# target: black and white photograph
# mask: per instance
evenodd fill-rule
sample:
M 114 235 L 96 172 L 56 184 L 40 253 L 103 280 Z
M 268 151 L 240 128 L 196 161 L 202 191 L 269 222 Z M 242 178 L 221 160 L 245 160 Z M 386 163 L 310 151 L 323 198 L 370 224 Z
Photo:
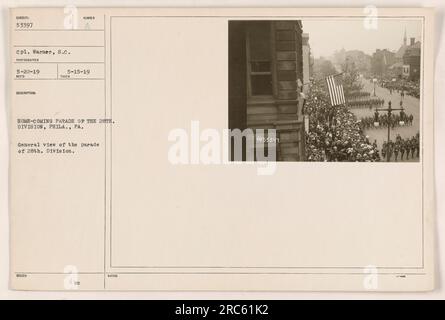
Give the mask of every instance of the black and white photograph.
M 281 161 L 347 162 L 418 162 L 421 157 L 421 135 L 420 120 L 421 116 L 422 52 L 422 20 L 413 18 L 405 19 L 394 18 L 369 20 L 357 18 L 328 19 L 308 18 L 301 20 L 260 20 L 229 21 L 229 128 L 231 132 L 231 160 L 258 161 L 266 156 Z M 241 132 L 241 148 L 237 147 L 236 134 Z

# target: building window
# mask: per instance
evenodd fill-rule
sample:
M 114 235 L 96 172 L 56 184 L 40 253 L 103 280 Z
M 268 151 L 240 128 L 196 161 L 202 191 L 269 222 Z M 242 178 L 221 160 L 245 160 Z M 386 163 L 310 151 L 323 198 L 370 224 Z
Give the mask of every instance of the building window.
M 247 60 L 249 96 L 272 96 L 272 77 L 271 54 L 271 24 L 268 22 L 257 22 L 248 27 L 247 33 Z

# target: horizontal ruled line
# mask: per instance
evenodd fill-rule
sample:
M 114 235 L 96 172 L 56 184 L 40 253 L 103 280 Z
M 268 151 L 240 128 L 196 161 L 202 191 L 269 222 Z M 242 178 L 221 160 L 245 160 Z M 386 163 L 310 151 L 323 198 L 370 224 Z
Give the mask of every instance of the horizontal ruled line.
M 53 62 L 35 61 L 15 61 L 12 63 L 18 63 L 35 64 L 39 63 L 44 64 L 52 64 L 50 63 L 57 64 L 103 64 L 106 62 Z
M 97 31 L 104 32 L 104 29 L 16 29 L 13 31 Z
M 340 275 L 356 275 L 363 276 L 363 272 L 164 272 L 160 271 L 152 272 L 110 272 L 112 271 L 104 273 L 107 275 L 139 275 L 162 274 L 166 274 L 164 275 L 172 274 L 176 275 L 181 274 L 185 275 L 190 274 L 204 274 L 209 275 L 232 274 L 255 275 Z M 413 272 L 409 273 L 399 272 L 382 272 L 377 275 L 397 275 L 420 276 L 424 276 L 428 273 L 422 272 Z M 16 275 L 24 274 L 31 275 L 66 275 L 70 273 L 56 272 L 15 272 Z M 103 272 L 77 272 L 80 274 L 103 275 Z
M 63 80 L 61 81 L 70 80 L 106 80 L 103 78 L 28 78 L 24 79 L 14 78 L 14 80 L 20 80 L 18 81 L 27 80 Z
M 12 47 L 87 47 L 85 48 L 92 47 L 100 47 L 104 48 L 104 46 L 102 45 L 15 45 Z

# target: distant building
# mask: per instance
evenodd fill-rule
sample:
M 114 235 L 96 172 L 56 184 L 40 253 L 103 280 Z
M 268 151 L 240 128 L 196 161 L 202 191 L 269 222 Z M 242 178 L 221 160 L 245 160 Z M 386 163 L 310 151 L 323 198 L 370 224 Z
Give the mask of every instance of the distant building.
M 408 48 L 407 40 L 406 29 L 404 35 L 403 39 L 403 43 L 398 50 L 395 55 L 396 62 L 403 62 L 403 57 L 407 48 Z
M 384 77 L 388 75 L 389 71 L 391 66 L 396 62 L 395 53 L 386 49 L 377 49 L 375 53 L 373 53 L 371 61 L 371 71 L 375 76 Z
M 305 77 L 308 77 L 308 60 L 306 64 L 306 76 L 304 73 L 302 25 L 300 20 L 284 21 L 229 21 L 229 129 L 275 129 L 279 140 L 276 152 L 278 161 L 304 161 L 304 124 L 302 114 L 303 100 L 301 94 Z
M 410 45 L 407 47 L 403 56 L 403 66 L 404 70 L 403 75 L 409 80 L 414 81 L 418 81 L 420 78 L 420 73 L 421 65 L 420 67 L 421 59 L 421 42 L 419 41 L 415 42 L 415 38 L 410 38 Z
M 302 48 L 303 70 L 303 82 L 304 84 L 308 84 L 310 80 L 312 67 L 311 66 L 311 54 L 309 42 L 309 34 L 303 32 L 302 37 Z M 303 90 L 306 94 L 307 93 L 309 89 L 309 85 L 304 85 Z
M 407 37 L 406 30 L 405 31 L 402 44 L 395 54 L 395 63 L 389 67 L 390 75 L 391 76 L 397 78 L 409 78 L 410 74 L 410 65 L 404 62 L 404 58 L 405 54 L 412 44 L 408 45 L 407 41 Z

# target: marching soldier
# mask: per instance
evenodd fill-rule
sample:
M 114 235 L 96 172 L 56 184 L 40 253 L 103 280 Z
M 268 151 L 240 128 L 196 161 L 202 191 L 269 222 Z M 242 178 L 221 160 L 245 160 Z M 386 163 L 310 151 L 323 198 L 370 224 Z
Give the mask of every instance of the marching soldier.
M 420 135 L 421 134 L 417 133 L 415 138 L 416 146 L 416 152 L 417 158 L 419 158 L 420 150 Z
M 391 140 L 388 142 L 388 146 L 387 155 L 389 158 L 390 159 L 392 158 L 393 150 L 393 143 Z
M 396 142 L 394 146 L 394 151 L 395 159 L 396 163 L 398 161 L 399 147 L 399 142 Z
M 401 109 L 400 114 L 400 119 L 401 121 L 405 121 L 406 115 L 403 109 L 402 111 Z M 400 102 L 400 106 L 402 109 L 403 105 L 402 101 L 400 101 Z
M 416 140 L 414 136 L 411 140 L 410 147 L 411 145 L 411 150 L 412 158 L 414 158 L 416 147 L 416 143 L 417 145 Z
M 383 158 L 384 159 L 386 159 L 387 146 L 387 142 L 385 141 L 384 140 L 382 147 L 382 152 L 381 150 Z
M 401 141 L 400 145 L 401 161 L 403 161 L 405 151 L 406 145 L 404 141 Z
M 406 157 L 407 161 L 409 158 L 411 148 L 410 145 L 410 141 L 411 140 L 407 139 L 405 141 L 405 151 L 407 156 Z

